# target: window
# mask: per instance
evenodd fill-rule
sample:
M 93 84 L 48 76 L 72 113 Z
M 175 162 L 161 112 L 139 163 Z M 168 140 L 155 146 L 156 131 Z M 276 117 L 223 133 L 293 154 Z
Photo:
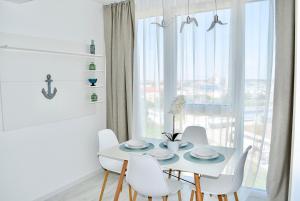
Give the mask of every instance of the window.
M 168 102 L 165 97 L 169 90 L 174 90 L 174 94 L 181 94 L 186 96 L 186 108 L 180 118 L 176 118 L 176 129 L 183 131 L 187 126 L 198 125 L 206 128 L 210 144 L 214 145 L 235 147 L 241 150 L 251 144 L 253 149 L 248 159 L 248 164 L 246 168 L 245 185 L 256 188 L 265 189 L 270 144 L 273 88 L 273 40 L 272 17 L 268 0 L 260 1 L 252 1 L 245 4 L 244 43 L 242 47 L 244 52 L 244 66 L 236 66 L 231 54 L 233 38 L 231 33 L 232 23 L 232 8 L 226 7 L 218 10 L 219 19 L 229 24 L 223 26 L 217 25 L 212 31 L 207 32 L 215 12 L 208 10 L 194 13 L 191 15 L 197 19 L 199 26 L 191 25 L 186 25 L 182 34 L 179 31 L 181 22 L 187 19 L 185 15 L 173 15 L 170 27 L 174 26 L 175 34 L 158 27 L 152 23 L 162 21 L 162 16 L 144 18 L 137 20 L 136 76 L 135 83 L 137 87 L 135 91 L 137 97 L 134 106 L 136 110 L 136 131 L 142 136 L 160 138 L 162 133 L 166 129 L 165 125 L 168 118 Z M 174 51 L 176 55 L 173 59 L 174 67 L 166 69 L 165 66 L 170 66 L 168 55 L 169 51 Z M 171 88 L 169 83 L 164 79 L 175 74 L 175 87 Z M 243 86 L 237 89 L 235 80 L 242 80 Z M 173 41 L 172 48 L 168 46 L 171 37 Z M 235 72 L 239 68 L 243 68 L 242 74 Z M 241 116 L 236 116 L 237 110 Z

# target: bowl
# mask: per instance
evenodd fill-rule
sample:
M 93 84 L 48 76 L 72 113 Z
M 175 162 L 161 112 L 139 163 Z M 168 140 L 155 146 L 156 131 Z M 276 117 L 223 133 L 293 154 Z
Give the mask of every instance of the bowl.
M 92 84 L 89 86 L 95 86 L 96 81 L 97 83 L 97 78 L 91 78 L 87 80 Z

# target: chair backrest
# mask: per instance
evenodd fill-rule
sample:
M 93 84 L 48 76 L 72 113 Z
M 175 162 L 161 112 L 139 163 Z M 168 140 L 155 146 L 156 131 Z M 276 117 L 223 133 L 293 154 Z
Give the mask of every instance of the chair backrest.
M 103 129 L 105 130 L 100 130 L 98 133 L 99 147 L 99 151 L 100 151 L 104 149 L 109 148 L 111 147 L 119 144 L 118 140 L 115 134 L 112 130 L 108 129 Z
M 143 155 L 131 154 L 130 157 L 127 171 L 126 176 L 126 180 L 133 188 L 136 191 L 140 194 L 145 196 L 158 197 L 167 195 L 169 191 L 168 186 L 164 177 L 163 173 L 157 160 L 152 157 L 148 155 Z
M 252 148 L 252 146 L 248 146 L 247 148 L 242 155 L 238 161 L 238 162 L 235 168 L 233 180 L 232 185 L 232 192 L 234 192 L 238 191 L 238 190 L 242 184 L 244 175 L 244 169 L 247 157 L 249 152 Z
M 208 144 L 208 141 L 206 133 L 206 129 L 202 127 L 198 126 L 190 126 L 185 129 L 183 134 L 182 136 L 182 140 L 190 141 L 190 142 L 198 144 Z

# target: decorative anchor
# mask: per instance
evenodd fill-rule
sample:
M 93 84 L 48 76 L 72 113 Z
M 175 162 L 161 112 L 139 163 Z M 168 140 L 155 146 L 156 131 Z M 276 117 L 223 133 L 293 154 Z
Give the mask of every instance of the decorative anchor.
M 47 79 L 44 81 L 47 82 L 48 87 L 48 91 L 46 92 L 44 88 L 42 90 L 42 94 L 46 97 L 44 98 L 50 99 L 54 98 L 55 94 L 56 96 L 57 90 L 55 87 L 52 94 L 51 91 L 51 83 L 53 80 L 52 81 L 51 76 L 49 73 L 47 76 Z

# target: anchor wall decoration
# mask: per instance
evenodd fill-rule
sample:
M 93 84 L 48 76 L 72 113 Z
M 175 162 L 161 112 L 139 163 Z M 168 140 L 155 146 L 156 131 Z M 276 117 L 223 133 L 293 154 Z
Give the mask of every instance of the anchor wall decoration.
M 47 82 L 48 87 L 48 91 L 46 92 L 44 88 L 42 90 L 42 94 L 46 97 L 44 98 L 50 99 L 54 98 L 55 94 L 56 96 L 57 90 L 55 87 L 52 94 L 51 89 L 51 83 L 53 80 L 52 81 L 51 76 L 49 73 L 47 76 L 47 79 L 44 81 Z

